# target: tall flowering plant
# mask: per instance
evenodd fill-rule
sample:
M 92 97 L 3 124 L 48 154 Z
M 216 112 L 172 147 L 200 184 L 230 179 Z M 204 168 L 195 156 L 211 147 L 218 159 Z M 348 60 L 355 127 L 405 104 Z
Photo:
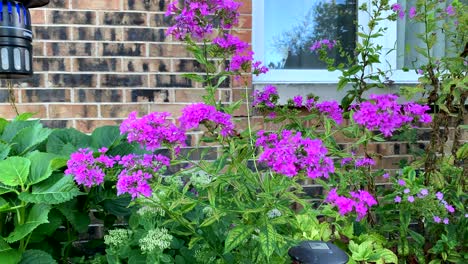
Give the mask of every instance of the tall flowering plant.
M 133 113 L 122 123 L 120 130 L 127 140 L 138 144 L 142 150 L 121 154 L 104 150 L 97 154 L 85 149 L 72 155 L 67 173 L 73 175 L 77 183 L 89 187 L 101 185 L 103 175 L 114 178 L 117 195 L 131 198 L 136 213 L 129 219 L 129 228 L 110 231 L 106 238 L 108 261 L 144 259 L 148 262 L 233 263 L 287 263 L 289 248 L 304 239 L 332 241 L 342 247 L 355 262 L 396 263 L 407 260 L 428 261 L 445 249 L 446 244 L 428 244 L 432 251 L 418 251 L 409 246 L 408 236 L 420 245 L 430 241 L 410 225 L 412 219 L 422 220 L 423 227 L 429 230 L 440 230 L 453 221 L 464 222 L 453 215 L 464 209 L 443 198 L 449 195 L 425 184 L 409 166 L 397 175 L 376 168 L 381 161 L 379 153 L 369 150 L 368 145 L 386 141 L 402 132 L 432 121 L 428 106 L 413 102 L 398 103 L 398 95 L 374 95 L 364 98 L 364 92 L 374 86 L 366 82 L 373 79 L 378 87 L 384 85 L 379 78 L 383 73 L 367 75 L 367 67 L 372 67 L 381 51 L 372 40 L 373 35 L 383 34 L 384 30 L 377 27 L 379 21 L 396 18 L 399 14 L 382 17 L 387 10 L 402 10 L 390 6 L 387 1 L 373 1 L 370 9 L 372 15 L 365 46 L 357 48 L 360 60 L 349 62 L 357 65 L 343 71 L 341 86 L 348 82 L 355 82 L 355 89 L 341 105 L 335 101 L 323 101 L 313 96 L 296 96 L 285 105 L 278 105 L 278 91 L 272 84 L 251 94 L 247 88 L 245 98 L 228 106 L 217 99 L 218 88 L 229 78 L 240 80 L 247 74 L 261 74 L 268 70 L 253 59 L 249 44 L 229 32 L 239 19 L 239 3 L 231 0 L 187 0 L 170 3 L 167 15 L 174 17 L 174 25 L 166 33 L 186 42 L 195 59 L 202 65 L 205 73 L 184 75 L 206 86 L 204 101 L 184 107 L 180 116 L 172 118 L 169 113 L 153 113 L 139 118 Z M 279 129 L 254 131 L 251 117 L 251 109 L 247 108 L 246 126 L 234 119 L 232 113 L 244 105 L 265 116 L 265 122 L 274 122 Z M 323 191 L 318 197 L 309 197 L 301 184 L 307 181 L 320 186 Z M 314 43 L 313 50 L 331 49 L 339 44 L 331 40 Z M 378 179 L 389 181 L 391 190 L 377 187 Z M 350 142 L 345 148 L 336 142 L 339 137 Z M 460 249 L 450 244 L 454 259 Z M 318 203 L 311 203 L 311 198 L 319 198 Z M 193 137 L 202 139 L 194 144 Z

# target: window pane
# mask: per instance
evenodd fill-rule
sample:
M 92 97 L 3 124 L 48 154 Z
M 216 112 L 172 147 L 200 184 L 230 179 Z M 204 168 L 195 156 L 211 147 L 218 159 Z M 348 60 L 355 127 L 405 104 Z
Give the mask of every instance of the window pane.
M 265 28 L 264 31 L 265 36 L 264 51 L 265 64 L 272 69 L 325 69 L 326 65 L 320 61 L 317 54 L 311 52 L 309 48 L 315 41 L 323 39 L 337 40 L 340 41 L 344 48 L 352 53 L 355 47 L 356 37 L 356 29 L 354 22 L 357 18 L 357 8 L 355 0 L 271 0 L 265 0 L 264 21 Z M 341 62 L 337 53 L 331 50 L 330 56 L 335 57 L 338 63 Z

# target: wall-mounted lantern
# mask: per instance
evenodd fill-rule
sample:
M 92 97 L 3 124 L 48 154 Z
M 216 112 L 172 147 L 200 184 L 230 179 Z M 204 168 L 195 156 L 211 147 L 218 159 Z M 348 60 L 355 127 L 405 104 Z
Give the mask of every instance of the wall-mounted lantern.
M 0 21 L 0 79 L 13 79 L 26 78 L 32 76 L 33 72 L 32 65 L 32 42 L 33 38 L 29 8 L 34 8 L 43 6 L 48 4 L 50 0 L 1 0 Z

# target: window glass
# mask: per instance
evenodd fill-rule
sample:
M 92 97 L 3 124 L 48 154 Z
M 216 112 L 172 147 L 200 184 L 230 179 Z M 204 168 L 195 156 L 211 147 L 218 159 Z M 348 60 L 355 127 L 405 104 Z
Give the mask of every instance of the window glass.
M 355 22 L 357 18 L 357 5 L 355 0 L 266 0 L 264 6 L 264 36 L 263 49 L 265 54 L 263 54 L 265 64 L 271 69 L 325 69 L 326 65 L 320 61 L 317 54 L 310 51 L 310 48 L 315 41 L 325 39 L 334 40 L 338 40 L 346 51 L 351 52 L 354 50 L 356 41 L 356 29 Z M 329 55 L 336 58 L 337 63 L 341 62 L 337 52 L 334 49 Z

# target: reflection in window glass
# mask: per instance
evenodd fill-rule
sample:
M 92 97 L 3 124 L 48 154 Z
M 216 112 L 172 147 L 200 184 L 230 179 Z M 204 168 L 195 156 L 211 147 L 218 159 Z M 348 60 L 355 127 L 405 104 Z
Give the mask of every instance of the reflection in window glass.
M 341 43 L 345 50 L 351 54 L 355 47 L 356 37 L 356 29 L 355 22 L 357 18 L 357 11 L 356 0 L 266 0 L 264 14 L 265 33 L 264 52 L 265 64 L 271 69 L 326 69 L 326 64 L 320 61 L 317 54 L 311 52 L 309 48 L 315 41 L 323 39 L 337 40 Z M 344 59 L 339 58 L 337 52 L 331 51 L 329 55 L 337 60 L 337 63 L 344 62 Z

